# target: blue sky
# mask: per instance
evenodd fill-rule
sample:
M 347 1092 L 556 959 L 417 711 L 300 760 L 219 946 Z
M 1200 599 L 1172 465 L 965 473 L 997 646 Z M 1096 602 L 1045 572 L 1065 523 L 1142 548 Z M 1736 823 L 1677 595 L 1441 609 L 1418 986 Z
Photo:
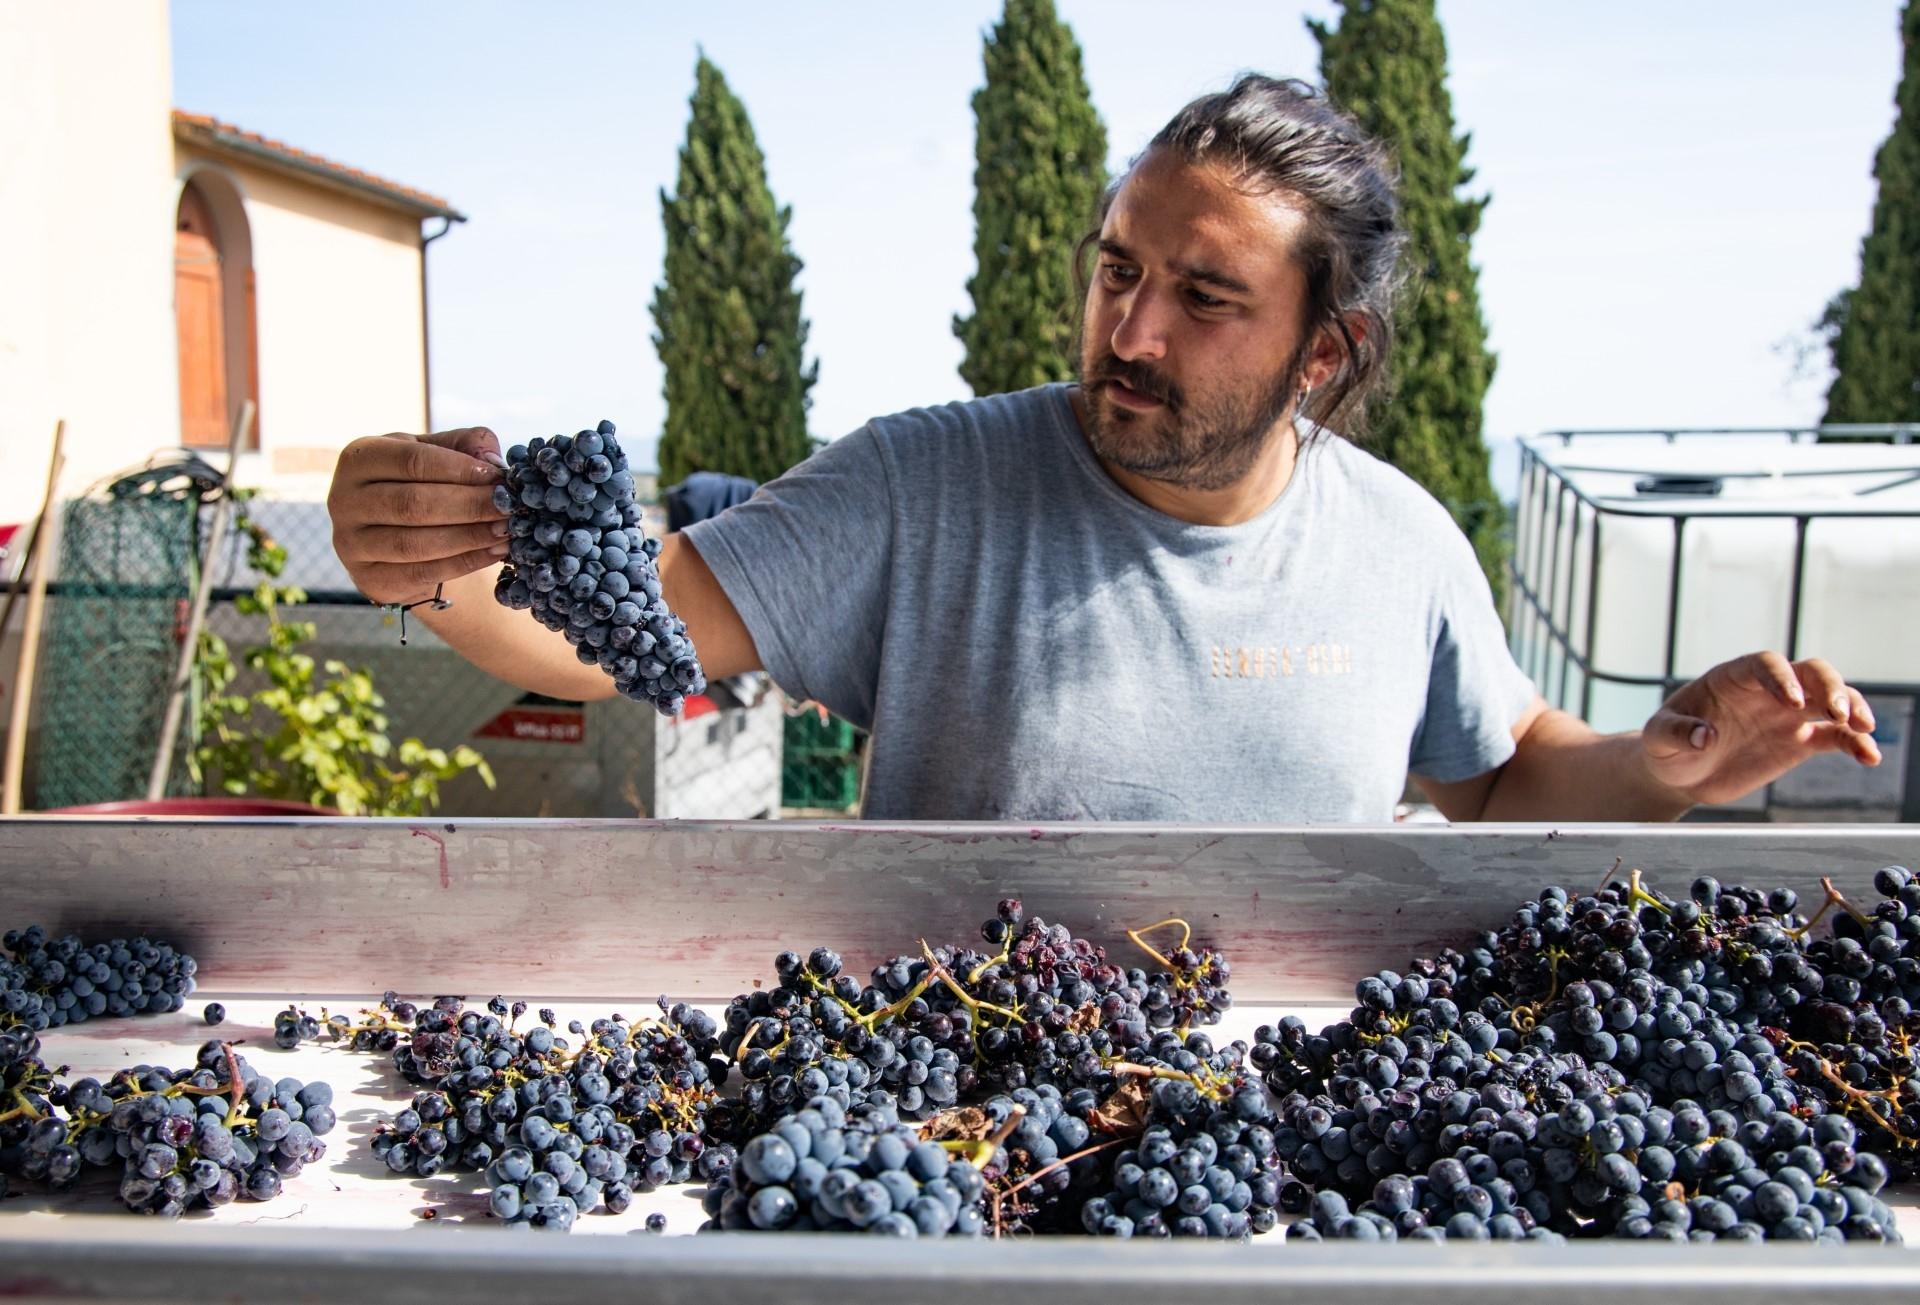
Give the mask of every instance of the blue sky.
M 485 423 L 516 439 L 609 418 L 647 439 L 664 411 L 649 308 L 663 249 L 657 190 L 673 185 L 698 45 L 721 67 L 753 116 L 777 199 L 794 207 L 792 231 L 820 374 L 810 420 L 816 435 L 833 437 L 880 413 L 967 396 L 951 326 L 972 268 L 972 93 L 982 81 L 980 38 L 1000 12 L 997 0 L 818 4 L 527 3 L 262 5 L 234 0 L 172 0 L 175 103 L 446 196 L 473 218 L 431 251 L 434 408 L 439 425 Z M 1894 0 L 1515 4 L 1498 0 L 1443 1 L 1455 111 L 1491 205 L 1474 248 L 1498 369 L 1486 410 L 1498 479 L 1511 480 L 1510 439 L 1553 427 L 1793 423 L 1817 420 L 1827 379 L 1823 359 L 1796 380 L 1791 349 L 1834 291 L 1853 281 L 1873 199 L 1871 157 L 1891 124 L 1900 57 Z M 1302 15 L 1330 17 L 1332 5 L 1059 0 L 1083 47 L 1092 92 L 1119 168 L 1183 102 L 1247 69 L 1314 78 L 1318 61 Z

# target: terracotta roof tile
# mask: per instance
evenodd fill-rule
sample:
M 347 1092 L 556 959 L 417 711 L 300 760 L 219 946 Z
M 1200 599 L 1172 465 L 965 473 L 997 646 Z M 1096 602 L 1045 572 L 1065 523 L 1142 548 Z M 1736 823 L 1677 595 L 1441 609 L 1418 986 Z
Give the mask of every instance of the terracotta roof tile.
M 263 156 L 305 172 L 326 175 L 347 186 L 382 198 L 403 209 L 465 221 L 465 217 L 452 208 L 447 200 L 241 128 L 208 115 L 193 114 L 175 108 L 172 119 L 176 136 L 194 143 Z

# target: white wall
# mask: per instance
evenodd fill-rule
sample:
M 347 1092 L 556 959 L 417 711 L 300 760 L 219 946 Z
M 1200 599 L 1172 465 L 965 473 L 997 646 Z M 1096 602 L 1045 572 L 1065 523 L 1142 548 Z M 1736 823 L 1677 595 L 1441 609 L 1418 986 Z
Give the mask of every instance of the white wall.
M 168 7 L 164 0 L 8 0 L 0 5 L 0 522 L 24 521 L 38 510 L 56 417 L 67 420 L 68 471 L 61 485 L 69 493 L 178 439 L 177 363 L 172 308 L 174 183 Z
M 177 167 L 182 178 L 206 166 L 225 173 L 242 195 L 250 228 L 255 281 L 260 383 L 259 452 L 242 459 L 242 482 L 290 495 L 323 498 L 338 450 L 358 436 L 422 429 L 425 401 L 418 219 L 246 164 L 209 156 L 182 144 Z

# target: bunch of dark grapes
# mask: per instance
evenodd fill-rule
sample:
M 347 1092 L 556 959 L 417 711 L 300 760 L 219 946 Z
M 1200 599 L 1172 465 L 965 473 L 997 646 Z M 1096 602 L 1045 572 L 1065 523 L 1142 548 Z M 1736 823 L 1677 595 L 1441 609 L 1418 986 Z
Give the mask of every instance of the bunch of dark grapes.
M 1914 932 L 1908 875 L 1890 869 L 1876 883 L 1888 900 L 1867 918 L 1830 889 L 1825 907 L 1843 906 L 1830 940 L 1813 942 L 1792 890 L 1759 891 L 1701 878 L 1678 903 L 1646 891 L 1637 875 L 1581 897 L 1551 887 L 1471 946 L 1360 980 L 1350 1017 L 1313 1035 L 1296 1019 L 1259 1030 L 1248 1060 L 1282 1099 L 1277 1144 L 1290 1176 L 1282 1204 L 1312 1214 L 1295 1236 L 1501 1238 L 1565 1235 L 1698 1240 L 1899 1240 L 1877 1192 L 1911 1150 L 1903 1038 L 1920 967 L 1901 970 Z M 1862 1149 L 1863 1132 L 1888 1150 L 1886 1158 Z
M 1157 1032 L 1215 1023 L 1232 1002 L 1225 985 L 1231 971 L 1223 955 L 1181 944 L 1172 957 L 1160 957 L 1135 930 L 1134 940 L 1169 967 L 1156 972 L 1123 968 L 1108 959 L 1105 949 L 1059 925 L 1026 915 L 1021 901 L 1007 898 L 980 930 L 985 942 L 999 950 L 990 956 L 964 947 L 927 948 L 921 957 L 900 956 L 876 968 L 861 1009 L 898 1011 L 884 1031 L 906 1053 L 902 1072 L 918 1077 L 912 1062 L 949 1051 L 959 1066 L 955 1076 L 958 1097 L 947 1097 L 944 1077 L 918 1102 L 903 1098 L 903 1115 L 943 1108 L 981 1088 L 1002 1093 L 1026 1086 L 1086 1087 L 1105 1097 L 1117 1086 L 1109 1065 L 1147 1045 Z M 901 1091 L 890 1076 L 884 1086 Z
M 0 1028 L 0 1197 L 7 1195 L 8 1175 L 43 1180 L 49 1178 L 50 1147 L 28 1148 L 38 1135 L 43 1142 L 49 1139 L 39 1126 L 55 1113 L 48 1094 L 58 1086 L 55 1075 L 41 1058 L 39 1038 L 30 1025 Z
M 119 1017 L 179 1011 L 194 988 L 195 960 L 169 944 L 142 937 L 86 944 L 76 935 L 52 938 L 38 925 L 22 930 L 8 930 L 0 940 L 6 954 L 0 957 L 0 1026 L 24 1025 L 38 1032 L 103 1016 Z
M 710 1118 L 716 1135 L 739 1145 L 765 1130 L 810 1099 L 831 1094 L 843 1109 L 865 1104 L 898 1105 L 894 1097 L 877 1095 L 875 1086 L 895 1056 L 896 1044 L 869 1031 L 881 1017 L 869 993 L 854 979 L 842 973 L 842 957 L 830 948 L 818 947 L 804 958 L 790 950 L 774 957 L 775 985 L 736 996 L 725 1010 L 719 1046 L 738 1069 L 742 1082 L 739 1096 L 720 1105 Z
M 1205 1035 L 1195 1032 L 1182 1043 L 1171 1034 L 1161 1034 L 1149 1053 L 1128 1064 L 1141 1074 L 1121 1090 L 1134 1096 L 1138 1136 L 1105 1167 L 1105 1189 L 1079 1207 L 1080 1228 L 1097 1236 L 1193 1237 L 1241 1240 L 1277 1226 L 1286 1174 L 1276 1147 L 1277 1120 L 1262 1084 L 1244 1065 L 1238 1044 L 1216 1053 Z M 1094 1116 L 1096 1126 L 1108 1121 L 1113 1102 Z
M 704 1198 L 710 1229 L 734 1231 L 857 1231 L 894 1236 L 977 1236 L 987 1229 L 983 1201 L 986 1181 L 972 1162 L 936 1141 L 924 1140 L 887 1105 L 865 1105 L 848 1112 L 836 1098 L 821 1095 L 746 1142 L 728 1173 L 709 1183 Z
M 1185 923 L 1174 919 L 1128 935 L 1164 969 L 1122 968 L 1109 960 L 1104 949 L 1059 926 L 1025 915 L 1019 901 L 1006 901 L 982 931 L 990 944 L 1002 936 L 1003 955 L 972 971 L 987 1000 L 1001 1005 L 1010 994 L 1026 1019 L 1006 1045 L 982 1032 L 982 1049 L 990 1062 L 1002 1062 L 993 1079 L 1014 1087 L 1021 1081 L 1092 1087 L 1104 1097 L 1117 1086 L 1105 1067 L 1116 1058 L 1141 1059 L 1142 1049 L 1168 1034 L 1217 1023 L 1231 1004 L 1229 962 L 1216 950 L 1190 947 L 1190 932 L 1169 955 L 1163 955 L 1144 940 L 1152 931 Z
M 1140 988 L 1129 986 L 1129 973 L 1109 961 L 1103 948 L 1059 925 L 1026 915 L 1021 901 L 1010 899 L 999 902 L 995 916 L 981 925 L 981 936 L 997 953 L 985 956 L 970 948 L 940 948 L 923 959 L 901 957 L 875 970 L 875 982 L 888 994 L 905 982 L 917 987 L 933 980 L 923 999 L 930 1015 L 966 1020 L 967 1050 L 976 1052 L 978 1079 L 987 1090 L 1003 1092 L 1030 1086 L 1112 1088 L 1103 1064 L 1146 1040 L 1150 1023 L 1140 1006 Z
M 1768 1031 L 1804 1095 L 1818 1095 L 1830 1109 L 1846 1113 L 1863 1133 L 1863 1145 L 1883 1152 L 1897 1179 L 1920 1175 L 1920 983 L 1920 883 L 1906 868 L 1895 866 L 1878 871 L 1874 884 L 1882 898 L 1868 914 L 1846 910 L 1834 915 L 1832 936 L 1809 944 L 1802 964 L 1776 965 L 1775 982 L 1784 1016 Z
M 1218 953 L 1181 944 L 1169 958 L 1147 950 L 1169 967 L 1156 973 L 1114 965 L 1100 946 L 1025 912 L 1019 900 L 1007 899 L 980 930 L 992 953 L 973 947 L 923 945 L 920 955 L 899 955 L 874 967 L 867 985 L 845 973 L 843 959 L 829 947 L 783 952 L 775 960 L 776 983 L 736 997 L 727 1008 L 721 1047 L 741 1070 L 741 1097 L 721 1104 L 710 1118 L 720 1135 L 741 1144 L 811 1098 L 829 1094 L 844 1110 L 884 1103 L 903 1121 L 944 1118 L 964 1103 L 997 1092 L 1004 1102 L 1039 1089 L 1033 1110 L 1051 1116 L 1063 1100 L 1081 1103 L 1067 1115 L 1082 1120 L 1119 1086 L 1119 1062 L 1149 1063 L 1159 1054 L 1181 1058 L 1181 1065 L 1223 1073 L 1239 1064 L 1239 1051 L 1216 1053 L 1203 1037 L 1208 1065 L 1185 1050 L 1180 1039 L 1190 1024 L 1215 1022 L 1232 1001 L 1224 986 L 1231 970 Z M 1045 1175 L 1024 1199 L 1045 1198 L 1012 1221 L 1027 1226 L 1050 1221 L 1068 1174 Z M 1014 1184 L 1047 1164 L 1019 1149 L 1007 1181 Z M 1077 1224 L 1077 1206 L 1057 1220 Z M 978 1142 L 985 1135 L 942 1135 Z
M 596 430 L 510 447 L 503 483 L 495 488 L 495 505 L 509 516 L 509 564 L 501 569 L 494 592 L 497 603 L 529 612 L 548 629 L 563 633 L 583 664 L 600 666 L 626 697 L 652 702 L 663 715 L 679 713 L 686 696 L 705 692 L 706 680 L 684 624 L 665 604 L 655 563 L 661 544 L 642 535 L 632 473 L 610 422 L 602 421 Z
M 615 1214 L 627 1209 L 635 1192 L 722 1174 L 734 1157 L 731 1148 L 709 1137 L 708 1119 L 728 1072 L 711 1016 L 683 1004 L 661 1003 L 661 1019 L 632 1023 L 617 1015 L 568 1028 L 581 1042 L 576 1051 L 548 1009 L 524 1032 L 514 1027 L 527 1006 L 495 998 L 483 1009 L 470 1009 L 457 997 L 444 997 L 421 1009 L 390 997 L 365 1023 L 338 1028 L 339 1035 L 364 1049 L 388 1049 L 399 1072 L 422 1090 L 372 1138 L 372 1150 L 393 1172 L 428 1177 L 445 1168 L 486 1173 L 493 1211 L 507 1222 L 563 1231 L 582 1213 L 600 1206 Z
M 26 1068 L 27 1092 L 20 1098 L 23 1116 L 12 1130 L 0 1134 L 0 1168 L 59 1190 L 76 1185 L 89 1167 L 118 1167 L 120 1201 L 136 1212 L 176 1217 L 194 1208 L 221 1206 L 237 1199 L 268 1200 L 279 1194 L 283 1182 L 325 1154 L 323 1138 L 336 1124 L 329 1084 L 284 1078 L 276 1082 L 254 1071 L 229 1045 L 214 1040 L 201 1046 L 195 1069 L 176 1071 L 142 1064 L 115 1075 L 104 1085 L 94 1077 L 56 1083 L 42 1066 Z M 19 1069 L 35 1058 L 18 1033 L 0 1034 L 0 1061 Z
M 322 1024 L 319 1019 L 293 1006 L 289 1006 L 286 1010 L 277 1012 L 274 1021 L 273 1040 L 276 1046 L 283 1050 L 291 1050 L 304 1041 L 317 1040 L 322 1034 Z
M 944 1112 L 922 1128 L 924 1136 L 957 1145 L 986 1181 L 986 1211 L 989 1230 L 996 1238 L 1021 1233 L 1078 1232 L 1080 1205 L 1103 1189 L 1104 1151 L 1120 1139 L 1098 1134 L 1100 1101 L 1092 1089 L 1080 1088 L 1064 1093 L 1050 1084 L 994 1095 L 981 1105 Z

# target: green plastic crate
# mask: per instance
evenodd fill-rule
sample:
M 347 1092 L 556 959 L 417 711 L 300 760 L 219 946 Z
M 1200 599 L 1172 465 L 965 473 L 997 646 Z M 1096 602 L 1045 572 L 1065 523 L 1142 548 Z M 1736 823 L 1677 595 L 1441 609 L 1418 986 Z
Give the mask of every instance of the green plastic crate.
M 783 747 L 789 756 L 822 752 L 846 754 L 851 752 L 854 742 L 854 728 L 850 723 L 837 717 L 830 717 L 823 723 L 815 712 L 809 711 L 799 715 L 786 717 Z
M 796 759 L 790 758 L 783 764 L 782 801 L 785 806 L 820 809 L 846 810 L 856 805 L 859 799 L 860 773 L 858 763 L 850 757 L 815 756 Z

